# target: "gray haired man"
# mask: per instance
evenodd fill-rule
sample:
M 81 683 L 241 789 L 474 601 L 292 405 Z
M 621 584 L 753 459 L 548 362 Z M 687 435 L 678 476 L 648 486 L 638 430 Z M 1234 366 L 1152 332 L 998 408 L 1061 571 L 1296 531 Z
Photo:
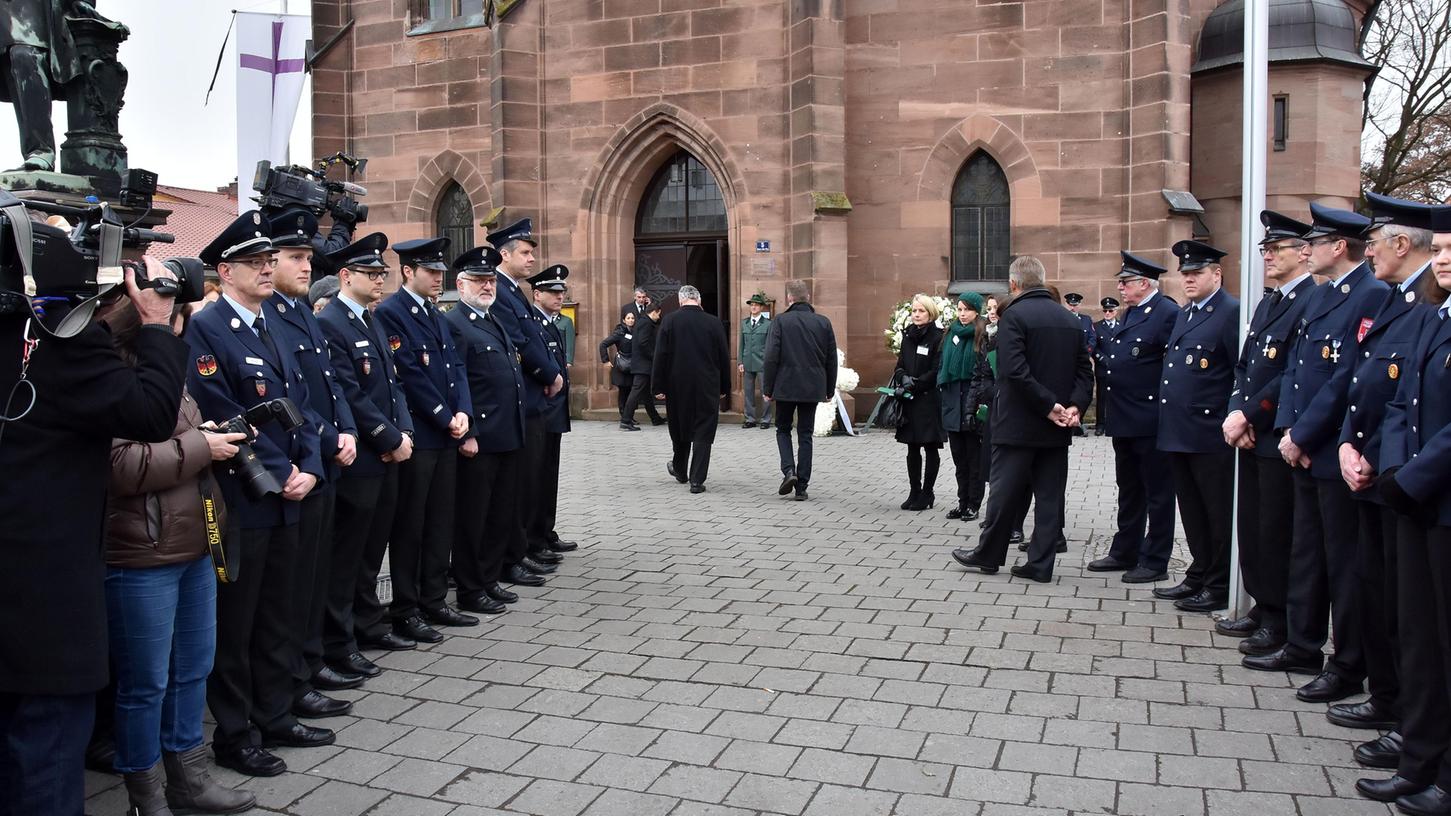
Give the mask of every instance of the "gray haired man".
M 689 482 L 692 494 L 704 492 L 711 450 L 719 420 L 719 400 L 730 392 L 730 362 L 724 328 L 719 319 L 701 309 L 699 289 L 688 285 L 680 288 L 678 294 L 681 308 L 663 319 L 660 325 L 652 372 L 652 383 L 658 397 L 667 400 L 667 420 L 674 452 L 666 470 L 680 483 Z

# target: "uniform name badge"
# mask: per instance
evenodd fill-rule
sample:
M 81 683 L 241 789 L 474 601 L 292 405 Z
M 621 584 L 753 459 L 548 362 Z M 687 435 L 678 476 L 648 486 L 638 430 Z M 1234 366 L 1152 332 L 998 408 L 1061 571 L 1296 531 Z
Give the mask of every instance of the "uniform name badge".
M 929 347 L 920 345 L 916 347 L 916 354 L 923 356 L 928 356 L 930 353 Z

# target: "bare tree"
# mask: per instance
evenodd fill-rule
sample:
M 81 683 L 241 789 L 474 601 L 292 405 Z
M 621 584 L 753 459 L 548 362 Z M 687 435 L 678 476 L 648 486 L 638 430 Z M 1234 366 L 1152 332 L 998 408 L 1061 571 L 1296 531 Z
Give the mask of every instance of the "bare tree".
M 1362 184 L 1364 190 L 1426 200 L 1442 200 L 1451 190 L 1451 3 L 1446 0 L 1382 0 L 1372 4 L 1362 29 L 1362 53 L 1379 71 L 1366 83 L 1362 128 L 1363 145 Z

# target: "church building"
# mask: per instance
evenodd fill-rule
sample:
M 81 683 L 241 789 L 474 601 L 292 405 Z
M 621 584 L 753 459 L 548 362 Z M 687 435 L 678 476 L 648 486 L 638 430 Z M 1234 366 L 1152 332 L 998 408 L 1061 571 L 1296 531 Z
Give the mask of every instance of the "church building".
M 1169 246 L 1195 236 L 1228 250 L 1226 283 L 1237 289 L 1243 0 L 498 0 L 495 20 L 485 0 L 313 0 L 314 42 L 323 53 L 314 68 L 313 125 L 315 155 L 345 150 L 367 158 L 368 230 L 382 230 L 395 242 L 432 235 L 450 236 L 455 254 L 480 242 L 491 228 L 532 216 L 542 262 L 568 264 L 579 339 L 573 377 L 578 409 L 613 406 L 608 376 L 593 352 L 639 284 L 664 301 L 684 282 L 696 286 L 726 326 L 733 355 L 745 300 L 760 290 L 784 309 L 784 282 L 810 280 L 816 307 L 832 319 L 849 365 L 862 373 L 857 410 L 864 417 L 870 389 L 887 381 L 894 363 L 882 337 L 895 304 L 917 293 L 1005 292 L 1008 263 L 1017 254 L 1040 257 L 1059 290 L 1083 293 L 1087 306 L 1112 293 L 1121 248 L 1173 267 Z M 1306 220 L 1312 199 L 1349 206 L 1358 195 L 1362 92 L 1372 69 L 1358 53 L 1358 32 L 1369 0 L 1271 0 L 1268 206 Z

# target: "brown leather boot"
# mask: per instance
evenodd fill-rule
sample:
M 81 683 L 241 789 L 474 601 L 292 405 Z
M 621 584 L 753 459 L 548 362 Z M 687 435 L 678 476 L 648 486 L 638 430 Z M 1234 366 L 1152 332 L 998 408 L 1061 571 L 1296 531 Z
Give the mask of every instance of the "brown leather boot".
M 176 814 L 204 813 L 209 814 L 229 814 L 248 810 L 255 806 L 255 796 L 251 793 L 222 787 L 210 777 L 204 744 L 187 751 L 178 753 L 163 752 L 163 760 L 166 771 L 165 800 Z

